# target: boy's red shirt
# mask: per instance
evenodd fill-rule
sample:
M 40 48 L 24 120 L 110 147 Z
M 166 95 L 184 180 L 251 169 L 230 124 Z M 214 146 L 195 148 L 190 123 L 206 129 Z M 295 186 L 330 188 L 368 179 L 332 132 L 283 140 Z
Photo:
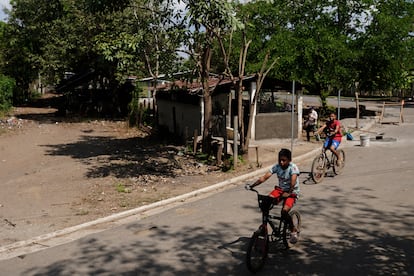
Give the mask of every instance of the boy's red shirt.
M 340 125 L 340 121 L 336 120 L 332 120 L 334 121 L 328 121 L 327 123 L 327 127 L 329 131 L 330 132 L 336 131 L 335 130 L 336 128 L 339 124 L 339 129 L 341 128 Z M 342 137 L 341 131 L 338 131 L 333 138 L 333 140 L 341 141 Z

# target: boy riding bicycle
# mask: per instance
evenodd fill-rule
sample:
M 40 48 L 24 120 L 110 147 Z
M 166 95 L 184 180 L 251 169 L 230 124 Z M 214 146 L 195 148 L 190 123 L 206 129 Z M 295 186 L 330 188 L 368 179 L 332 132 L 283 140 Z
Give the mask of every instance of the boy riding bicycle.
M 264 182 L 274 174 L 278 175 L 279 185 L 271 192 L 269 196 L 274 197 L 277 203 L 284 200 L 284 204 L 281 211 L 281 215 L 289 224 L 291 232 L 290 242 L 293 244 L 297 242 L 298 232 L 293 222 L 289 212 L 296 202 L 300 190 L 299 185 L 299 177 L 300 172 L 296 164 L 290 161 L 292 158 L 290 149 L 281 149 L 278 155 L 278 164 L 275 164 L 270 170 L 251 185 L 247 184 L 245 188 L 249 190 L 258 185 Z
M 324 125 L 317 130 L 316 134 L 320 134 L 322 131 L 326 133 L 326 138 L 323 146 L 325 150 L 328 149 L 334 153 L 337 159 L 337 165 L 339 165 L 342 161 L 337 151 L 342 139 L 341 126 L 340 121 L 336 119 L 336 117 L 335 113 L 330 113 L 329 118 Z

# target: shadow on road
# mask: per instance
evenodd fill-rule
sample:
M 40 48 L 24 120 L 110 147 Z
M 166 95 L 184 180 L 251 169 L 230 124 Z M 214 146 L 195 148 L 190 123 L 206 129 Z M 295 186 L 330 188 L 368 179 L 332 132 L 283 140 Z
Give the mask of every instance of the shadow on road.
M 313 219 L 315 214 L 326 223 L 334 226 L 334 236 L 324 233 L 322 228 L 318 229 L 305 228 L 298 247 L 288 251 L 271 251 L 268 261 L 259 275 L 412 275 L 414 271 L 414 239 L 406 234 L 413 230 L 405 218 L 412 217 L 414 206 L 402 205 L 394 212 L 373 210 L 358 199 L 341 196 L 327 198 L 330 202 L 335 202 L 336 208 L 322 211 L 323 202 L 310 199 L 300 207 L 306 220 Z M 78 241 L 76 250 L 68 259 L 60 261 L 46 267 L 38 267 L 25 271 L 25 275 L 175 275 L 250 275 L 245 266 L 245 252 L 250 233 L 238 237 L 233 234 L 234 225 L 230 223 L 218 223 L 209 227 L 196 226 L 189 224 L 174 231 L 172 226 L 161 224 L 149 228 L 139 222 L 128 225 L 125 229 L 113 231 L 115 235 L 127 237 L 134 242 L 125 242 L 121 239 L 108 238 L 104 239 L 92 238 L 85 238 Z M 358 204 L 360 206 L 358 214 L 347 216 L 337 210 Z M 250 225 L 253 232 L 254 224 L 246 219 L 241 225 Z M 365 195 L 369 195 L 369 190 L 361 191 Z M 388 231 L 380 231 L 380 223 L 383 230 L 385 226 Z M 255 208 L 246 204 L 245 209 Z M 387 222 L 382 221 L 387 217 Z

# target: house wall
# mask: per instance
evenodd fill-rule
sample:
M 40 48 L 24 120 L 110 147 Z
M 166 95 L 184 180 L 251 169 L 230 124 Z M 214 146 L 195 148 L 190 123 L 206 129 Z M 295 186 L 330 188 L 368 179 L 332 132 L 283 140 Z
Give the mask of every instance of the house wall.
M 192 137 L 195 129 L 197 129 L 199 136 L 201 133 L 200 127 L 201 125 L 201 107 L 198 105 L 188 104 L 172 101 L 161 99 L 157 100 L 158 112 L 158 119 L 161 126 L 167 127 L 169 132 L 173 133 L 177 136 L 184 138 Z M 174 123 L 174 116 L 175 118 L 175 126 Z
M 292 133 L 291 130 L 291 125 L 292 121 L 290 112 L 284 112 L 282 113 L 260 113 L 255 116 L 255 139 L 258 140 L 264 139 L 285 138 L 291 138 Z M 298 124 L 297 126 L 298 119 L 296 113 L 294 119 L 295 125 L 293 134 L 296 139 L 298 135 Z

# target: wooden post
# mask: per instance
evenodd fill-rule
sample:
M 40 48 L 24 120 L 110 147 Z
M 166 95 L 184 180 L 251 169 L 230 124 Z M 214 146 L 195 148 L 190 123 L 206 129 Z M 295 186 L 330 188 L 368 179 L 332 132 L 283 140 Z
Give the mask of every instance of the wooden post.
M 238 168 L 237 167 L 238 155 L 238 147 L 237 143 L 238 139 L 237 140 L 238 132 L 238 116 L 234 116 L 234 125 L 233 146 L 233 161 L 234 169 Z
M 222 163 L 223 147 L 223 145 L 220 141 L 218 145 L 217 158 L 216 156 L 217 160 L 217 164 L 219 167 Z
M 194 130 L 193 141 L 193 154 L 196 155 L 198 138 L 198 133 L 197 129 Z
M 360 114 L 359 107 L 359 103 L 358 92 L 355 93 L 356 103 L 356 114 L 357 112 L 356 117 L 356 129 L 359 129 L 359 114 L 360 116 L 359 112 Z
M 382 108 L 379 122 L 382 123 L 384 117 L 385 107 L 385 102 L 383 102 L 383 104 Z
M 403 114 L 404 104 L 404 100 L 402 100 L 401 103 L 389 103 L 383 102 L 383 105 L 379 121 L 380 124 L 384 123 L 385 110 L 387 106 L 399 106 L 400 108 L 399 117 L 398 121 L 387 121 L 387 123 L 395 123 L 399 124 L 404 122 Z
M 189 139 L 188 126 L 185 126 L 184 133 L 184 142 L 187 143 Z
M 223 139 L 224 141 L 224 158 L 226 161 L 228 152 L 227 149 L 228 142 L 227 139 L 227 116 L 225 111 L 223 108 L 224 124 L 224 131 L 223 129 L 224 135 Z

